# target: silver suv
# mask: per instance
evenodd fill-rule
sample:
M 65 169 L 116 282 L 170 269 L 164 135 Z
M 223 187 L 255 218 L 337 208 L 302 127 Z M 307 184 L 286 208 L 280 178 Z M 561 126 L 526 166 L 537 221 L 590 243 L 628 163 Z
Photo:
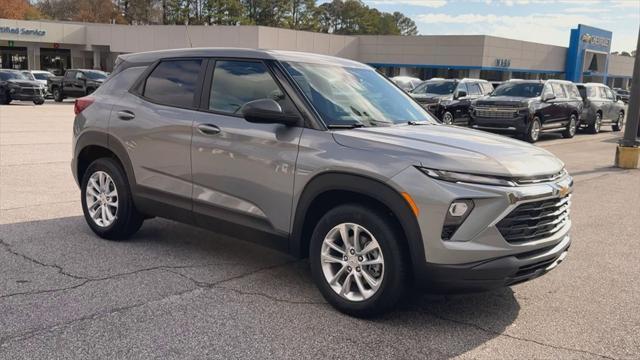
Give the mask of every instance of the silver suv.
M 192 224 L 275 248 L 298 257 L 308 257 L 314 281 L 328 302 L 339 310 L 355 316 L 371 316 L 392 308 L 412 283 L 432 290 L 482 290 L 512 285 L 543 275 L 563 260 L 569 247 L 571 179 L 561 161 L 547 151 L 520 141 L 469 129 L 442 125 L 408 95 L 367 65 L 339 58 L 292 52 L 234 49 L 187 49 L 121 55 L 110 78 L 93 95 L 76 100 L 72 170 L 82 191 L 81 199 L 86 221 L 99 237 L 116 240 L 127 238 L 139 229 L 145 218 L 157 216 Z

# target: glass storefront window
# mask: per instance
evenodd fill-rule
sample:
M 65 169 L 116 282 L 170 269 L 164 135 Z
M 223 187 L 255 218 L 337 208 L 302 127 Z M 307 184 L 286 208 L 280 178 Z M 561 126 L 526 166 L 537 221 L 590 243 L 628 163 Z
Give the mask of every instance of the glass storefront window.
M 40 48 L 40 68 L 47 71 L 51 72 L 58 76 L 63 75 L 65 70 L 71 67 L 71 51 L 67 49 L 60 49 Z
M 10 47 L 2 46 L 0 49 L 0 59 L 1 61 L 0 68 L 8 69 L 23 70 L 28 69 L 27 47 Z

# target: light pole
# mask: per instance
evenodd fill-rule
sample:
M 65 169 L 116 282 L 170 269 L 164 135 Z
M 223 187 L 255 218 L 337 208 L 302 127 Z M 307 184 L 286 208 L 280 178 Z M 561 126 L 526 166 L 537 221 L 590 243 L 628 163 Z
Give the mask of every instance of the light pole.
M 616 152 L 616 156 L 615 163 L 617 167 L 626 168 L 638 168 L 640 153 L 640 75 L 640 31 L 639 29 L 637 47 L 635 58 L 633 74 L 631 84 L 631 90 L 629 104 L 627 112 L 627 119 L 623 138 L 620 142 Z

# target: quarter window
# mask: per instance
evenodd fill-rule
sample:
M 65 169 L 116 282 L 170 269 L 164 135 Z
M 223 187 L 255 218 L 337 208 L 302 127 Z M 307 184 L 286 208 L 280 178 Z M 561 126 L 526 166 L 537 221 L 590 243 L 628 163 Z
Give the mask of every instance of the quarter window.
M 162 61 L 151 73 L 147 79 L 145 84 L 143 96 L 153 101 L 164 105 L 182 107 L 194 107 L 194 95 L 198 84 L 198 80 L 201 69 L 202 59 L 190 59 L 188 60 L 176 60 Z
M 286 113 L 292 107 L 286 97 L 270 74 L 265 64 L 261 62 L 241 61 L 217 61 L 215 65 L 209 103 L 209 109 L 232 114 L 238 113 L 242 106 L 248 102 L 260 99 L 272 99 L 279 103 Z

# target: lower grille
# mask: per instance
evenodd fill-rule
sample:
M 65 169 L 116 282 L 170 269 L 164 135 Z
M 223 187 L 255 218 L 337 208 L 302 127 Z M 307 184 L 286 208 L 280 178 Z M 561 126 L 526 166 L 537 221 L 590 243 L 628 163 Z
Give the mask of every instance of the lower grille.
M 498 229 L 507 242 L 517 244 L 530 242 L 550 237 L 560 231 L 569 220 L 570 206 L 570 195 L 560 198 L 556 198 L 527 203 L 518 206 L 496 225 Z
M 21 94 L 32 95 L 40 95 L 40 89 L 36 88 L 21 88 L 20 91 Z
M 489 118 L 506 119 L 510 119 L 514 118 L 518 116 L 518 109 L 510 107 L 483 107 L 475 107 L 475 117 Z

